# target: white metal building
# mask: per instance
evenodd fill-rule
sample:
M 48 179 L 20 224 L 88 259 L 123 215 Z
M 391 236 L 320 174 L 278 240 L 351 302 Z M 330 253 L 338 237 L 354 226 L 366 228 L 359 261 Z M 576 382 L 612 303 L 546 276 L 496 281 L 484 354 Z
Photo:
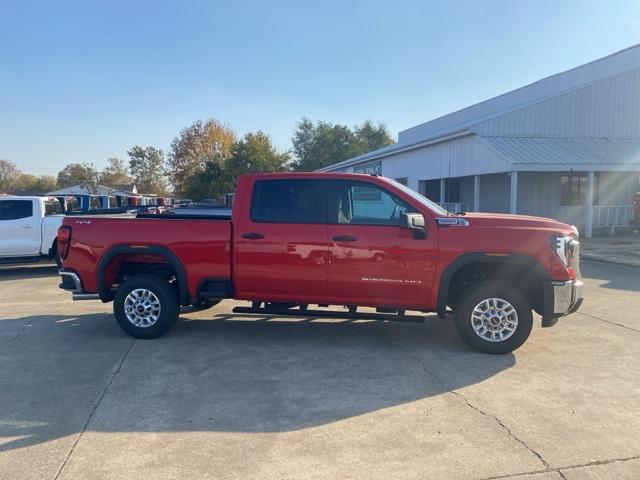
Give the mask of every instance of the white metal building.
M 395 179 L 453 210 L 463 209 L 479 211 L 519 213 L 551 217 L 577 225 L 590 237 L 594 227 L 628 225 L 633 212 L 632 194 L 640 189 L 640 44 L 624 50 L 400 132 L 396 144 L 326 167 L 322 171 L 376 172 Z

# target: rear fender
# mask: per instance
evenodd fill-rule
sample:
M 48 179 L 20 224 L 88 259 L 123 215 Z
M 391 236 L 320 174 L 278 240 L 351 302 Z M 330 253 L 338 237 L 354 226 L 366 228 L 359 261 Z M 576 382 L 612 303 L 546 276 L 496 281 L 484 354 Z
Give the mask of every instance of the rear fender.
M 118 245 L 108 249 L 102 256 L 99 261 L 97 267 L 97 288 L 100 298 L 104 303 L 113 300 L 113 295 L 111 291 L 111 285 L 120 266 L 123 255 L 132 255 L 137 256 L 142 260 L 141 256 L 161 257 L 168 264 L 172 267 L 175 273 L 179 288 L 180 302 L 183 305 L 188 305 L 192 303 L 189 297 L 186 270 L 175 254 L 165 247 L 152 245 L 137 246 L 125 245 Z

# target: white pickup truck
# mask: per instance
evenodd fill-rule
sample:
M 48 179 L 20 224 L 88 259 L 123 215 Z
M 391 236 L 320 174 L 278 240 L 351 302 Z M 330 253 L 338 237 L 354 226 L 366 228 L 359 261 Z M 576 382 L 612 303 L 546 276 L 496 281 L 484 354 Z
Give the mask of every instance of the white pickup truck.
M 48 197 L 10 196 L 0 196 L 0 263 L 35 261 L 45 258 L 50 260 L 54 259 L 59 263 L 56 241 L 57 231 L 61 224 L 63 218 L 61 205 L 56 198 Z

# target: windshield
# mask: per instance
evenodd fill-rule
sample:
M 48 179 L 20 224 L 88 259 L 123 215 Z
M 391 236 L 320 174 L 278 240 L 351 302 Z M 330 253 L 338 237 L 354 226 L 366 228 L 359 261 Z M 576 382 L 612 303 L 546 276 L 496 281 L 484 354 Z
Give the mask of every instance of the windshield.
M 392 179 L 386 178 L 386 180 L 415 200 L 432 211 L 439 215 L 446 215 L 448 214 L 447 210 L 441 207 L 441 206 L 425 197 L 417 192 L 398 182 Z

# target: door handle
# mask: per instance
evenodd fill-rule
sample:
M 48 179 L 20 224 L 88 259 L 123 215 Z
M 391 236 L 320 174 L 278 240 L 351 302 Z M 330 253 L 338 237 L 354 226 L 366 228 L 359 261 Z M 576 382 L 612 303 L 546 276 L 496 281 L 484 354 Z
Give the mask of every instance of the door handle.
M 32 229 L 35 227 L 31 225 L 23 225 L 22 228 L 25 229 Z
M 334 241 L 339 242 L 352 242 L 357 240 L 357 237 L 356 237 L 349 235 L 341 235 L 337 236 L 334 236 L 333 239 Z
M 250 232 L 252 233 L 245 233 L 241 235 L 242 238 L 249 239 L 263 239 L 265 236 L 263 234 L 255 232 Z

